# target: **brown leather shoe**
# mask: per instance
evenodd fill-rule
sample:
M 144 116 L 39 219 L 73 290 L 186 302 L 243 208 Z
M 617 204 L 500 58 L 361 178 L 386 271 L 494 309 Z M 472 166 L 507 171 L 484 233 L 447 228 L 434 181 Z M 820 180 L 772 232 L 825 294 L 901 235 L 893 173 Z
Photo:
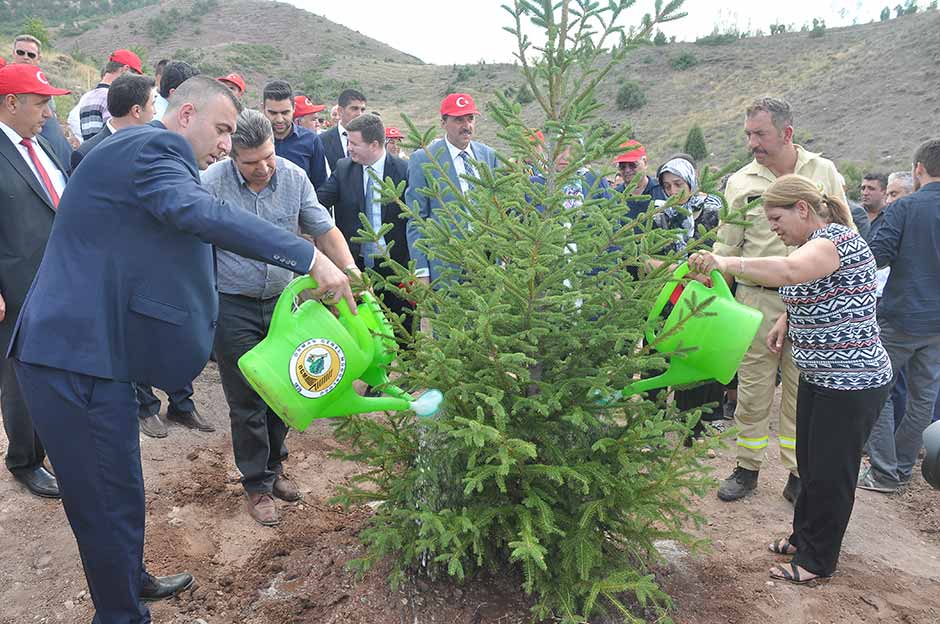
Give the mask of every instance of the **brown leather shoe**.
M 255 521 L 264 526 L 273 526 L 279 523 L 279 516 L 276 504 L 271 493 L 264 492 L 260 493 L 250 493 L 246 492 L 247 506 L 247 511 Z
M 302 496 L 297 486 L 284 474 L 279 474 L 276 477 L 273 487 L 273 495 L 282 500 L 289 502 L 295 502 L 301 499 Z

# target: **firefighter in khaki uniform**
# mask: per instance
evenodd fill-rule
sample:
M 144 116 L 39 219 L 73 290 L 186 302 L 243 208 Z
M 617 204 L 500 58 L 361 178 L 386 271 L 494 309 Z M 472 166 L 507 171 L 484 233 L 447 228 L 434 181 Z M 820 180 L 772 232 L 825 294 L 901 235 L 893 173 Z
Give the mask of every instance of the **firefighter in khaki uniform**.
M 737 301 L 764 312 L 763 322 L 738 370 L 738 399 L 734 419 L 739 431 L 736 445 L 737 465 L 731 475 L 721 483 L 717 496 L 723 501 L 734 501 L 755 491 L 759 471 L 768 444 L 769 426 L 778 367 L 782 375 L 782 399 L 778 430 L 781 459 L 790 474 L 782 496 L 793 503 L 799 493 L 800 485 L 795 452 L 798 371 L 793 364 L 789 339 L 779 354 L 772 353 L 765 344 L 766 335 L 785 309 L 775 288 L 767 288 L 739 279 L 736 295 Z M 788 102 L 775 98 L 765 97 L 754 101 L 746 110 L 745 130 L 754 160 L 731 176 L 727 184 L 725 195 L 732 213 L 738 214 L 761 195 L 778 176 L 795 173 L 815 181 L 822 191 L 846 201 L 840 175 L 832 162 L 793 143 L 793 117 Z M 755 203 L 746 212 L 747 226 L 724 222 L 719 225 L 714 253 L 718 255 L 748 257 L 787 256 L 791 250 L 772 231 L 761 206 Z

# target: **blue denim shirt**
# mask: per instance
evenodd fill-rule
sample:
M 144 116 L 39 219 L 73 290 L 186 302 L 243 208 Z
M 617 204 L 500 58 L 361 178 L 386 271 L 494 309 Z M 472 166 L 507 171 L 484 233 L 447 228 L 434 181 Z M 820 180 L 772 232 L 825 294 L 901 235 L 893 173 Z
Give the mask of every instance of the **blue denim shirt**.
M 317 188 L 324 184 L 327 178 L 325 152 L 319 136 L 311 131 L 294 123 L 290 134 L 283 139 L 275 139 L 275 150 L 277 155 L 291 161 L 305 171 L 311 183 Z
M 903 333 L 918 336 L 940 335 L 940 182 L 926 185 L 916 192 L 897 200 L 884 209 L 880 224 L 872 238 L 870 246 L 879 267 L 891 266 L 891 273 L 877 312 L 879 318 Z

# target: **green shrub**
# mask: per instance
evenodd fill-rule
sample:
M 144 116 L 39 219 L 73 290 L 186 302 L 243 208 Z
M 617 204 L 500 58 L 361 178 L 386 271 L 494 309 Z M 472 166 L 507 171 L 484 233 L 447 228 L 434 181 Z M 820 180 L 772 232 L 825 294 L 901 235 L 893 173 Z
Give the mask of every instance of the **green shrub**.
M 699 163 L 708 157 L 708 152 L 705 141 L 704 134 L 700 126 L 696 124 L 688 132 L 684 146 L 683 151 L 694 158 Z
M 630 111 L 642 108 L 647 102 L 646 96 L 641 86 L 636 81 L 627 81 L 619 88 L 616 98 L 617 107 L 621 110 Z
M 668 41 L 666 35 L 661 31 L 657 31 L 656 35 L 654 36 L 653 41 L 654 45 L 658 46 L 662 46 L 666 45 Z
M 685 51 L 680 54 L 671 60 L 670 64 L 674 69 L 682 71 L 698 65 L 700 61 L 695 54 L 689 51 Z

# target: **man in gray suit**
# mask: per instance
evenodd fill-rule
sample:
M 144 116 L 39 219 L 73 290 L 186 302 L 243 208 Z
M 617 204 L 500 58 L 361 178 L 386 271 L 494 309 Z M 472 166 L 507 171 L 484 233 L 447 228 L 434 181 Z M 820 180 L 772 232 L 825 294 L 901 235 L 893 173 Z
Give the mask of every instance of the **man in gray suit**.
M 442 187 L 447 185 L 438 170 L 429 167 L 426 173 L 425 166 L 434 158 L 446 173 L 456 190 L 465 195 L 470 190 L 470 183 L 463 176 L 475 177 L 479 175 L 479 167 L 485 166 L 494 169 L 497 165 L 496 152 L 487 145 L 473 140 L 476 119 L 479 114 L 471 95 L 463 93 L 454 93 L 445 97 L 441 104 L 441 122 L 445 137 L 434 141 L 427 148 L 416 151 L 408 162 L 408 184 L 405 196 L 406 203 L 412 208 L 416 207 L 421 218 L 439 220 L 440 200 L 423 195 L 420 191 L 428 187 L 428 175 L 439 180 Z M 415 222 L 410 219 L 407 225 L 407 236 L 410 255 L 416 262 L 416 275 L 427 284 L 438 278 L 446 267 L 440 260 L 428 258 L 416 243 L 422 238 Z M 446 190 L 442 202 L 447 203 L 456 199 L 452 192 Z
M 44 468 L 45 450 L 36 434 L 12 366 L 12 360 L 4 356 L 22 305 L 42 259 L 60 197 L 66 185 L 66 169 L 47 141 L 40 136 L 41 129 L 52 116 L 49 104 L 51 96 L 70 93 L 51 86 L 39 68 L 29 64 L 13 64 L 0 69 L 0 214 L 4 215 L 0 222 L 0 324 L 0 409 L 8 441 L 6 465 L 16 480 L 24 484 L 31 493 L 41 497 L 59 498 L 59 491 L 56 478 Z

